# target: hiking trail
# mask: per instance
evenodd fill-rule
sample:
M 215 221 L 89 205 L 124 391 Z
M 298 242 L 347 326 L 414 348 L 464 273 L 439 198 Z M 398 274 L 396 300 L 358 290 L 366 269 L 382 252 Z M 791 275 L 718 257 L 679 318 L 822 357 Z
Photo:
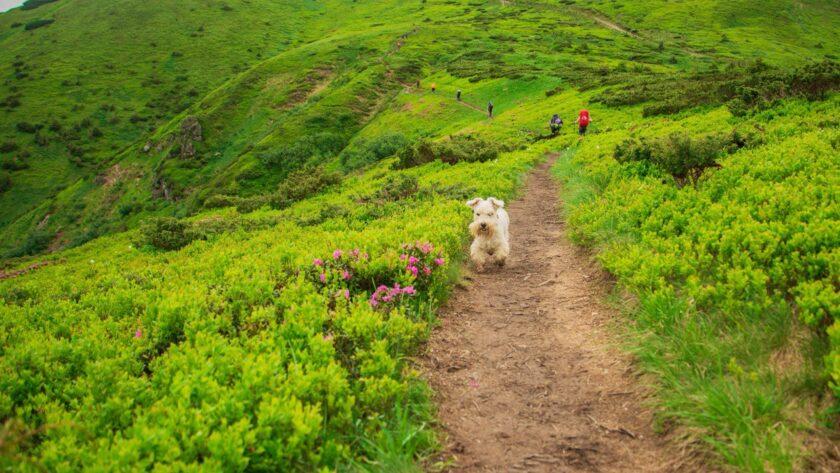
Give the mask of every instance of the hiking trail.
M 432 335 L 422 359 L 424 370 L 436 393 L 440 419 L 447 436 L 444 457 L 455 457 L 454 471 L 480 472 L 487 471 L 634 471 L 659 472 L 679 470 L 684 455 L 653 433 L 651 413 L 643 406 L 643 397 L 628 356 L 612 346 L 606 326 L 616 313 L 601 302 L 609 289 L 608 279 L 589 255 L 569 242 L 559 216 L 557 187 L 549 172 L 556 154 L 530 173 L 521 198 L 507 206 L 511 219 L 511 256 L 506 267 L 470 276 L 470 286 L 456 289 L 449 302 L 441 310 L 441 324 Z

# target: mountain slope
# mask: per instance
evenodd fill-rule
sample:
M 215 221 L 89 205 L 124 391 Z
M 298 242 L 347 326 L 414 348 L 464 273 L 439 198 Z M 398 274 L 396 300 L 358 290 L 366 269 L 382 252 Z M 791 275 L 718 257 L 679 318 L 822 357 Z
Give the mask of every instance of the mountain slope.
M 337 1 L 161 2 L 61 0 L 0 15 L 1 100 L 0 249 L 7 256 L 0 274 L 0 405 L 2 462 L 21 470 L 159 466 L 226 470 L 411 469 L 437 451 L 429 393 L 407 360 L 425 339 L 463 257 L 468 212 L 462 201 L 477 195 L 514 198 L 524 173 L 547 152 L 562 153 L 555 170 L 562 180 L 569 233 L 588 247 L 636 300 L 623 302 L 628 315 L 621 331 L 655 388 L 659 420 L 705 454 L 712 467 L 784 471 L 831 466 L 840 354 L 837 315 L 837 140 L 838 36 L 840 13 L 827 1 L 765 6 L 764 2 L 363 2 Z M 581 142 L 572 121 L 581 107 L 591 110 L 594 122 Z M 549 137 L 545 124 L 553 112 L 567 120 L 559 137 Z M 409 252 L 429 266 L 429 274 L 405 268 Z M 413 288 L 382 301 L 378 286 Z M 38 18 L 56 21 L 25 30 Z M 493 120 L 483 111 L 493 101 Z

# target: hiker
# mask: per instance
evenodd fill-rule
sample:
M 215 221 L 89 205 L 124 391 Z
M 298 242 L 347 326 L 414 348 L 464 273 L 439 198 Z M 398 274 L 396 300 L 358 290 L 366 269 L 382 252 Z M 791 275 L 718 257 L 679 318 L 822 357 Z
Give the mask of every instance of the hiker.
M 556 135 L 560 130 L 563 124 L 563 120 L 559 116 L 559 114 L 554 114 L 551 119 L 549 123 L 551 132 L 552 135 Z
M 579 125 L 579 134 L 582 138 L 585 134 L 588 126 L 592 121 L 588 110 L 584 109 L 579 112 L 578 118 L 574 121 Z
M 456 92 L 456 99 L 457 101 L 461 101 L 461 91 L 459 88 Z
M 430 87 L 431 88 L 431 92 L 434 93 L 436 92 L 436 83 L 432 83 Z
M 493 114 L 493 110 L 494 106 L 491 100 L 488 103 L 488 108 L 487 106 L 489 117 L 492 118 Z

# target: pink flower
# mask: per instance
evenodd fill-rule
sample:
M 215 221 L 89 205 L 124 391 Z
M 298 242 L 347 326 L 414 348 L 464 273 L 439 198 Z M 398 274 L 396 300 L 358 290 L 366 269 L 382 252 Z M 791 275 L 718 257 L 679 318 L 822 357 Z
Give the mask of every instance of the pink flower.
M 137 339 L 141 338 L 142 337 L 142 333 L 141 329 L 138 328 L 135 332 L 134 334 L 134 338 Z
M 432 270 L 428 266 L 424 266 L 423 271 L 425 275 L 430 275 L 432 274 Z
M 401 254 L 399 258 L 401 259 L 399 260 L 405 261 L 407 259 L 408 255 L 406 254 Z
M 321 273 L 319 276 L 319 278 L 322 283 L 326 283 L 326 275 L 325 273 Z
M 358 248 L 354 248 L 351 253 L 353 257 L 358 258 L 360 254 L 360 250 Z
M 342 274 L 342 278 L 345 280 L 347 280 L 351 279 L 351 274 L 349 271 L 345 270 L 344 270 Z
M 372 295 L 369 302 L 372 307 L 374 307 L 378 306 L 379 302 L 377 299 L 376 294 L 375 294 L 373 295 Z
M 439 257 L 434 260 L 434 261 L 437 266 L 442 266 L 446 263 L 445 262 L 444 258 Z
M 408 286 L 404 288 L 403 287 L 402 292 L 405 294 L 414 295 L 416 292 L 415 288 L 412 286 Z
M 343 295 L 346 300 L 349 300 L 350 298 L 350 293 L 349 289 L 345 289 L 343 292 Z
M 313 261 L 313 265 L 317 267 L 319 267 L 323 265 L 323 260 L 319 258 L 315 258 Z
M 407 270 L 412 273 L 412 275 L 416 277 L 418 275 L 419 271 L 419 269 L 415 266 L 407 266 Z
M 333 255 L 334 260 L 336 260 L 340 259 L 342 255 L 342 251 L 340 249 L 336 249 L 333 253 L 332 257 Z
M 417 257 L 413 256 L 412 255 L 409 259 L 409 264 L 413 265 L 419 262 L 419 260 Z
M 429 242 L 422 244 L 420 248 L 423 253 L 426 254 L 430 253 L 432 251 L 433 247 Z

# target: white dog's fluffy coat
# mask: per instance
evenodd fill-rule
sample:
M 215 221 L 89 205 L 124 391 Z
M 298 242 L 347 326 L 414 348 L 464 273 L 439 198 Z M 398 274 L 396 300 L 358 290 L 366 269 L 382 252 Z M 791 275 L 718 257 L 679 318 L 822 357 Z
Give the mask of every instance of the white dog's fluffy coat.
M 504 266 L 510 250 L 509 245 L 509 217 L 504 208 L 504 201 L 491 197 L 487 199 L 475 198 L 466 203 L 473 211 L 474 219 L 469 228 L 471 234 L 474 238 L 470 250 L 471 258 L 477 270 L 482 272 L 487 264 L 493 263 L 499 266 Z

